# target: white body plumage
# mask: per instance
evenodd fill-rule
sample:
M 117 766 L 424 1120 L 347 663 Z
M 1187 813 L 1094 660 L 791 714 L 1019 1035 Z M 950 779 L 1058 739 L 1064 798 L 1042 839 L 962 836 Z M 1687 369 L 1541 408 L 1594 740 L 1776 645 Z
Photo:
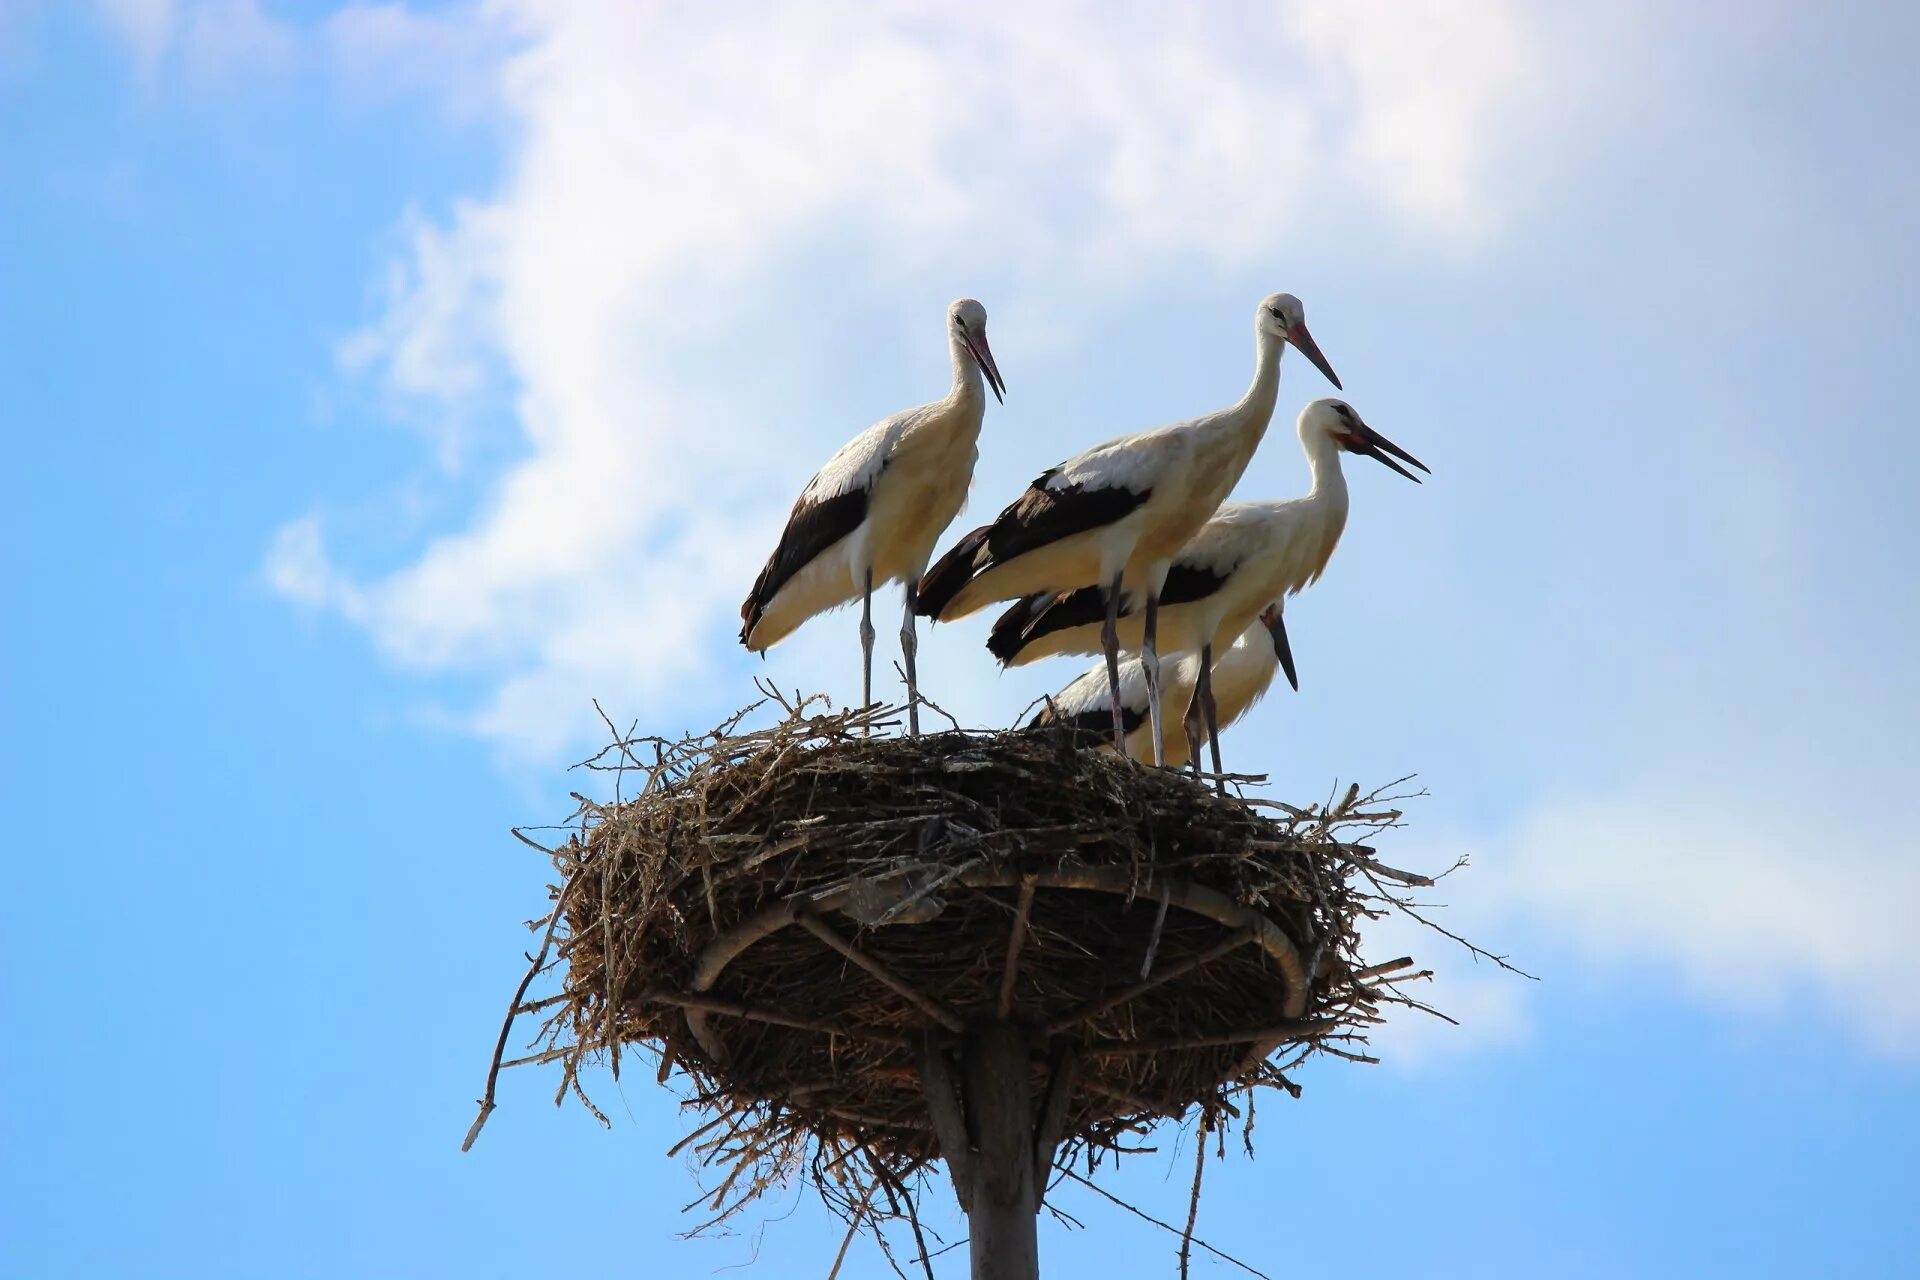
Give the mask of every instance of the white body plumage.
M 1005 390 L 986 338 L 986 311 L 977 301 L 963 298 L 948 306 L 947 324 L 952 366 L 951 390 L 940 401 L 892 415 L 864 431 L 835 454 L 796 500 L 779 542 L 742 605 L 741 643 L 751 651 L 765 651 L 813 616 L 856 599 L 861 599 L 862 703 L 872 703 L 871 592 L 876 585 L 897 581 L 906 585 L 901 631 L 911 732 L 919 731 L 913 603 L 935 542 L 965 502 L 975 463 L 988 386 L 1000 398 Z
M 860 598 L 870 569 L 872 586 L 919 580 L 942 533 L 964 507 L 978 453 L 977 443 L 984 416 L 984 400 L 976 373 L 973 391 L 898 413 L 867 429 L 837 452 L 807 486 L 795 508 L 819 507 L 848 494 L 865 494 L 867 508 L 857 524 L 805 562 L 772 595 L 742 639 L 748 648 L 758 652 L 780 642 L 811 617 Z
M 1106 586 L 1118 576 L 1135 593 L 1156 592 L 1174 555 L 1194 536 L 1238 482 L 1268 427 L 1277 397 L 1282 352 L 1290 342 L 1299 346 L 1338 385 L 1305 327 L 1298 299 L 1281 293 L 1263 300 L 1256 317 L 1256 369 L 1247 393 L 1233 406 L 1196 418 L 1104 442 L 1048 470 L 993 523 L 964 538 L 929 574 L 920 612 L 948 622 L 994 602 L 1087 585 Z
M 1264 625 L 1253 623 L 1214 660 L 1213 685 L 1221 729 L 1236 722 L 1258 702 L 1272 684 L 1279 662 L 1272 636 Z M 1095 664 L 1050 699 L 1050 712 L 1043 712 L 1039 721 L 1068 720 L 1105 733 L 1109 714 L 1107 677 L 1104 664 Z M 1120 670 L 1122 700 L 1128 725 L 1127 753 L 1138 762 L 1152 763 L 1145 671 L 1137 656 L 1122 663 Z M 1169 663 L 1163 694 L 1172 708 L 1183 708 L 1189 702 L 1198 679 L 1199 654 L 1185 652 Z M 1167 725 L 1164 764 L 1181 767 L 1206 743 L 1205 735 L 1190 743 L 1182 718 L 1170 717 Z
M 1349 509 L 1349 492 L 1339 458 L 1344 420 L 1329 399 L 1309 404 L 1298 417 L 1299 436 L 1313 477 L 1309 494 L 1292 500 L 1226 503 L 1175 556 L 1162 594 L 1158 622 L 1160 646 L 1168 651 L 1197 650 L 1210 643 L 1221 651 L 1269 603 L 1299 592 L 1321 577 L 1343 533 Z M 991 647 L 1006 665 L 1019 666 L 1051 655 L 1101 653 L 1101 622 L 1087 617 L 1094 602 L 1089 588 L 1077 601 L 1056 596 L 1034 596 L 1011 607 L 996 625 Z M 1134 651 L 1141 647 L 1143 623 L 1139 592 L 1130 592 L 1119 623 L 1121 647 Z M 1049 625 L 1065 611 L 1079 620 L 1070 626 Z

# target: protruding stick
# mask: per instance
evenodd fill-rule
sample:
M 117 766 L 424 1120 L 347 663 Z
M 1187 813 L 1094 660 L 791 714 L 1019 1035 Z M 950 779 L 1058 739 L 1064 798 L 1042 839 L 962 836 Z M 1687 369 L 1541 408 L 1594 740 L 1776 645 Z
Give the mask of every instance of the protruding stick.
M 1217 943 L 1205 951 L 1188 957 L 1145 979 L 1099 999 L 1085 1004 L 1053 1021 L 1046 1029 L 1048 1035 L 1058 1035 L 1089 1018 L 1097 1016 L 1221 957 L 1253 941 L 1251 932 L 1238 932 Z
M 872 957 L 854 946 L 811 911 L 797 912 L 797 922 L 836 951 L 907 1001 L 933 1021 L 953 1032 L 960 1032 L 965 1025 L 958 1015 L 925 995 L 898 977 Z
M 1013 1004 L 1019 960 L 1026 936 L 1031 909 L 1037 888 L 1030 878 L 1021 883 L 1014 918 L 1008 942 L 997 1006 L 998 1017 L 1004 1020 L 1010 1017 Z

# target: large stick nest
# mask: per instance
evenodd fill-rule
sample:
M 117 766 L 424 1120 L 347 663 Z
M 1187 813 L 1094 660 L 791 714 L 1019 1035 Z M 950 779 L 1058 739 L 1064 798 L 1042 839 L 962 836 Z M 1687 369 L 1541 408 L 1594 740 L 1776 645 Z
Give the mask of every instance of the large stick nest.
M 663 1081 L 678 1067 L 690 1084 L 689 1104 L 711 1113 L 687 1141 L 725 1175 L 710 1205 L 720 1219 L 803 1167 L 854 1219 L 911 1201 L 906 1184 L 939 1155 L 921 1083 L 923 1055 L 981 1017 L 1008 1016 L 1034 1031 L 1036 1098 L 1065 1058 L 1073 1084 L 1053 1116 L 1062 1164 L 1122 1149 L 1125 1136 L 1198 1107 L 1210 1124 L 1240 1115 L 1259 1085 L 1299 1093 L 1288 1072 L 1316 1052 L 1371 1062 L 1358 1045 L 1386 1003 L 1414 1004 L 1394 984 L 1419 976 L 1405 958 L 1371 966 L 1360 956 L 1359 924 L 1400 904 L 1403 887 L 1431 882 L 1381 864 L 1363 839 L 1399 821 L 1390 796 L 1358 794 L 1306 808 L 1224 794 L 1188 775 L 1138 766 L 1064 732 L 943 732 L 917 738 L 867 736 L 888 711 L 809 714 L 809 704 L 783 703 L 779 723 L 747 733 L 742 718 L 680 743 L 623 736 L 587 766 L 611 771 L 632 798 L 584 799 L 567 840 L 548 850 L 558 875 L 544 943 L 508 1015 L 545 1014 L 533 1054 L 504 1065 L 554 1061 L 583 1104 L 582 1068 L 644 1053 Z M 554 994 L 530 999 L 528 988 L 542 973 L 559 982 Z M 476 1132 L 494 1103 L 492 1076 Z

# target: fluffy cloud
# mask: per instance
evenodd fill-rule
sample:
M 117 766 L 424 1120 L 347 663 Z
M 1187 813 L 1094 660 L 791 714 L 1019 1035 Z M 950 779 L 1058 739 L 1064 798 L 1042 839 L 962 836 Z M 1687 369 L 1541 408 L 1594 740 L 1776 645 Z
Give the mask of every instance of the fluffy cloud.
M 706 7 L 528 3 L 488 7 L 485 19 L 522 42 L 494 68 L 512 147 L 502 190 L 460 206 L 443 225 L 410 217 L 407 252 L 387 269 L 383 313 L 343 345 L 345 360 L 434 421 L 443 462 L 456 463 L 474 397 L 511 394 L 529 452 L 498 481 L 468 528 L 434 540 L 413 563 L 332 596 L 364 603 L 360 617 L 382 649 L 408 663 L 496 672 L 499 692 L 472 717 L 479 730 L 520 745 L 564 741 L 589 689 L 625 702 L 666 699 L 707 670 L 795 477 L 839 442 L 807 412 L 809 344 L 882 294 L 953 273 L 977 280 L 983 255 L 1021 289 L 1123 292 L 1169 262 L 1199 254 L 1222 265 L 1248 260 L 1291 228 L 1363 207 L 1420 240 L 1471 246 L 1500 218 L 1485 184 L 1545 66 L 1530 23 L 1512 7 L 1306 5 L 1199 13 L 1156 6 L 1050 5 L 1005 21 L 990 10 L 866 4 Z M 446 27 L 388 7 L 357 6 L 332 27 L 335 42 L 405 64 L 408 40 L 443 49 Z M 781 318 L 783 354 L 734 326 L 743 315 Z M 762 364 L 760 385 L 746 389 L 733 368 Z M 814 287 L 822 260 L 837 268 L 833 288 Z M 303 542 L 327 582 L 346 580 Z

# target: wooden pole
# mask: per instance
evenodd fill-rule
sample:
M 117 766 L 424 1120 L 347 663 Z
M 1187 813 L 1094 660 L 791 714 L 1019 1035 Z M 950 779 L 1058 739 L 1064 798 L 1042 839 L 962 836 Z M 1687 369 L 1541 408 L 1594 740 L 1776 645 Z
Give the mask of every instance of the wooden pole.
M 962 1041 L 962 1068 L 969 1134 L 973 1147 L 967 1169 L 971 1181 L 969 1219 L 972 1280 L 1038 1280 L 1037 1217 L 1039 1202 L 1035 1163 L 1035 1116 L 1028 1040 L 1023 1030 L 1006 1021 L 994 1021 L 971 1028 Z

